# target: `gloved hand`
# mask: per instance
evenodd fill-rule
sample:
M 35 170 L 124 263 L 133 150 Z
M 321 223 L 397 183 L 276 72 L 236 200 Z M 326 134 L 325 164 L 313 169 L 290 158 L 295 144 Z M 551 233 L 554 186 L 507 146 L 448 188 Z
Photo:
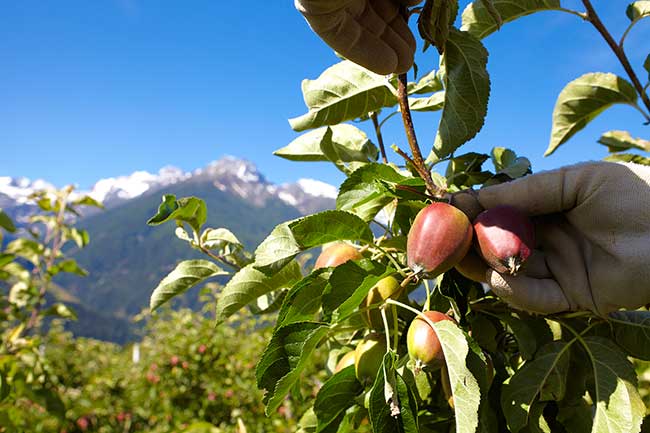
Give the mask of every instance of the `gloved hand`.
M 346 58 L 378 74 L 405 73 L 413 64 L 416 45 L 415 39 L 400 11 L 400 6 L 414 6 L 423 0 L 295 0 L 295 6 L 304 15 L 313 31 L 317 33 L 329 46 Z
M 501 205 L 512 205 L 532 216 L 536 226 L 537 248 L 522 271 L 515 276 L 500 274 L 492 270 L 487 271 L 487 281 L 496 294 L 514 307 L 531 312 L 545 314 L 566 311 L 590 310 L 603 316 L 620 308 L 635 309 L 650 303 L 650 166 L 601 162 L 581 164 L 532 175 L 507 183 L 481 189 L 476 196 L 481 206 L 486 209 Z

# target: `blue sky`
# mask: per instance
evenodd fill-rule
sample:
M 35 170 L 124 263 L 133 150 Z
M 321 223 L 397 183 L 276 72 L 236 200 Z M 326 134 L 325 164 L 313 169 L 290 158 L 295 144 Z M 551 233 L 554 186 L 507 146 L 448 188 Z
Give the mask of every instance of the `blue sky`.
M 85 188 L 100 178 L 128 174 L 136 170 L 156 171 L 169 163 L 191 171 L 227 153 L 253 160 L 272 182 L 286 182 L 307 176 L 339 184 L 343 175 L 325 163 L 294 163 L 274 157 L 271 152 L 297 137 L 286 120 L 305 112 L 299 85 L 303 78 L 315 78 L 338 59 L 309 29 L 291 1 L 228 2 L 207 0 L 164 2 L 149 0 L 62 0 L 55 2 L 23 0 L 2 2 L 0 10 L 0 175 L 43 178 L 60 186 L 71 182 Z M 484 41 L 490 52 L 489 67 L 493 86 L 486 127 L 465 149 L 487 151 L 493 146 L 508 146 L 531 159 L 535 170 L 547 169 L 578 161 L 603 158 L 605 149 L 595 143 L 602 131 L 627 128 L 634 136 L 650 138 L 650 127 L 642 125 L 641 116 L 631 107 L 614 107 L 549 158 L 541 157 L 548 143 L 552 110 L 557 96 L 566 83 L 591 70 L 625 74 L 595 29 L 575 16 L 548 11 L 510 23 Z M 640 22 L 625 43 L 631 60 L 640 76 L 646 77 L 641 65 L 650 48 L 650 19 Z M 626 27 L 625 0 L 602 0 L 592 2 L 617 38 Z M 422 148 L 428 154 L 439 118 L 436 113 L 414 117 Z M 397 116 L 389 121 L 384 138 L 407 149 Z M 421 72 L 436 66 L 438 61 L 434 49 L 418 55 Z M 579 1 L 564 1 L 564 6 L 581 9 Z

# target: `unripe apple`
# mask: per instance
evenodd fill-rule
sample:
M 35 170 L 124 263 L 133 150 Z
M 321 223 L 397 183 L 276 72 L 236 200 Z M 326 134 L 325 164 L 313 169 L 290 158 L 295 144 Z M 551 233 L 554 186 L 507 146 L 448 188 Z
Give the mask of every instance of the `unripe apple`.
M 418 315 L 412 322 L 408 329 L 407 338 L 407 347 L 409 355 L 414 362 L 415 372 L 417 373 L 424 368 L 434 370 L 441 367 L 444 363 L 444 354 L 439 340 L 434 330 L 425 319 Z M 428 311 L 423 313 L 428 319 L 435 323 L 444 320 L 448 320 L 453 321 L 453 319 L 445 314 L 437 311 Z
M 355 364 L 355 351 L 353 350 L 348 352 L 340 358 L 335 367 L 334 372 L 335 373 L 337 373 L 345 368 Z
M 383 320 L 379 308 L 379 304 L 390 298 L 395 299 L 399 298 L 403 291 L 398 280 L 390 276 L 379 281 L 375 286 L 371 288 L 361 306 L 363 308 L 367 308 L 373 305 L 372 309 L 367 310 L 363 316 L 369 328 L 376 330 L 384 330 Z M 388 308 L 386 312 L 389 326 L 392 326 L 393 320 L 392 309 Z
M 483 259 L 472 249 L 470 249 L 463 259 L 454 268 L 463 276 L 473 281 L 483 283 L 487 283 L 486 273 L 489 268 Z
M 382 364 L 384 356 L 387 350 L 386 343 L 386 338 L 384 334 L 372 333 L 366 336 L 357 346 L 355 350 L 355 371 L 357 379 L 365 386 L 373 383 Z
M 323 250 L 316 261 L 314 269 L 317 269 L 329 267 L 336 267 L 350 260 L 358 260 L 362 258 L 362 256 L 357 249 L 350 245 L 342 242 L 341 243 L 337 243 Z
M 529 217 L 514 207 L 508 206 L 499 206 L 487 210 L 481 213 L 474 222 L 474 228 L 480 253 L 490 267 L 498 272 L 515 275 L 532 252 L 534 247 L 535 241 L 534 227 Z
M 436 202 L 421 210 L 417 215 L 408 234 L 407 245 L 407 259 L 409 267 L 416 272 L 425 271 L 431 276 L 436 276 L 454 267 L 466 254 L 470 247 L 472 239 L 472 227 L 468 218 L 461 210 L 446 203 Z

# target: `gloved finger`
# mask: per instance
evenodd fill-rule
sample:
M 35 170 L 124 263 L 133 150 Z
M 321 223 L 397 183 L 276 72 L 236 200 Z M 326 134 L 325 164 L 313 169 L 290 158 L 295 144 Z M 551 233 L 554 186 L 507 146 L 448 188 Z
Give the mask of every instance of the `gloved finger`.
M 459 192 L 452 195 L 450 199 L 450 204 L 456 207 L 465 213 L 470 221 L 473 222 L 476 217 L 484 210 L 478 200 L 477 196 L 477 192 L 473 190 L 464 190 L 466 191 Z
M 569 310 L 570 306 L 562 290 L 556 281 L 552 279 L 541 279 L 533 278 L 523 275 L 512 276 L 508 275 L 503 275 L 493 270 L 489 270 L 486 275 L 488 282 L 494 293 L 506 302 L 515 308 L 534 313 L 541 314 L 551 314 Z
M 601 182 L 602 172 L 599 168 L 602 163 L 589 163 L 571 166 L 527 176 L 513 181 L 484 188 L 479 191 L 479 201 L 483 207 L 490 208 L 500 205 L 508 205 L 516 207 L 532 216 L 568 211 L 584 200 L 583 193 L 590 191 L 595 183 Z
M 337 9 L 328 8 L 322 0 L 296 0 L 296 7 L 302 12 L 312 29 L 332 48 L 346 58 L 378 74 L 404 73 L 412 66 L 416 46 L 414 37 L 400 13 L 399 4 L 392 0 L 360 0 L 336 1 Z
M 537 250 L 533 250 L 532 254 L 525 262 L 521 273 L 522 273 L 528 277 L 538 279 L 545 279 L 552 278 L 553 276 L 547 265 L 545 255 L 543 251 Z

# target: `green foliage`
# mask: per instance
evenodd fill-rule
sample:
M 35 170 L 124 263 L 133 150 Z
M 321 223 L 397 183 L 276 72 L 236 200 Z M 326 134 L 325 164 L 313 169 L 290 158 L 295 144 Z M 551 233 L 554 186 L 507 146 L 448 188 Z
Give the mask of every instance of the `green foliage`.
M 363 428 L 366 417 L 373 432 L 593 432 L 638 432 L 646 415 L 648 349 L 650 341 L 648 310 L 617 312 L 606 318 L 590 312 L 570 312 L 537 317 L 518 310 L 453 270 L 430 276 L 409 268 L 406 257 L 409 233 L 417 213 L 432 202 L 447 201 L 454 192 L 510 181 L 533 173 L 529 159 L 498 145 L 488 154 L 463 150 L 463 146 L 481 131 L 487 112 L 491 84 L 487 68 L 488 52 L 480 40 L 509 22 L 538 11 L 556 10 L 578 16 L 592 24 L 611 44 L 615 44 L 589 2 L 584 2 L 587 13 L 564 9 L 557 0 L 475 0 L 463 12 L 461 30 L 454 27 L 459 5 L 455 0 L 428 0 L 408 13 L 418 13 L 418 30 L 426 46 L 435 45 L 440 54 L 440 70 L 427 72 L 418 81 L 406 82 L 406 76 L 380 76 L 346 60 L 333 65 L 314 80 L 304 80 L 302 90 L 308 113 L 289 121 L 295 131 L 308 131 L 274 153 L 294 161 L 329 161 L 346 174 L 337 198 L 337 209 L 278 223 L 251 255 L 230 231 L 214 251 L 207 249 L 201 232 L 205 217 L 186 220 L 184 208 L 197 199 L 168 197 L 152 222 L 175 221 L 179 228 L 189 223 L 193 232 L 177 231 L 177 235 L 215 262 L 228 265 L 236 271 L 216 299 L 218 324 L 245 307 L 259 315 L 278 311 L 266 349 L 251 357 L 258 360 L 255 375 L 268 415 L 302 392 L 296 388 L 320 354 L 328 354 L 328 366 L 336 366 L 341 354 L 354 351 L 356 364 L 332 373 L 308 402 L 300 423 L 300 432 L 348 432 Z M 557 99 L 547 155 L 553 152 L 613 104 L 630 104 L 649 120 L 650 101 L 633 72 L 630 81 L 610 73 L 588 73 L 568 84 Z M 413 320 L 429 309 L 452 315 L 454 319 L 431 324 L 444 353 L 444 365 L 421 365 L 407 355 L 405 334 Z M 646 142 L 621 131 L 611 131 L 600 137 L 613 159 L 647 163 L 650 159 L 636 153 L 650 150 Z M 312 269 L 310 250 L 334 242 L 347 242 L 361 257 L 330 268 Z M 409 111 L 431 112 L 443 109 L 429 158 L 424 162 Z M 411 155 L 394 144 L 390 147 L 405 160 L 396 164 L 386 155 L 382 127 L 394 114 L 402 115 Z M 400 283 L 399 298 L 369 302 L 369 291 L 388 275 Z M 646 15 L 646 0 L 628 6 L 631 23 L 614 50 L 624 64 L 623 40 L 634 24 Z M 379 163 L 377 149 L 359 125 L 371 121 L 383 163 Z M 366 323 L 369 313 L 381 315 L 383 330 Z M 158 291 L 151 298 L 158 303 Z M 205 209 L 199 200 L 196 209 Z

